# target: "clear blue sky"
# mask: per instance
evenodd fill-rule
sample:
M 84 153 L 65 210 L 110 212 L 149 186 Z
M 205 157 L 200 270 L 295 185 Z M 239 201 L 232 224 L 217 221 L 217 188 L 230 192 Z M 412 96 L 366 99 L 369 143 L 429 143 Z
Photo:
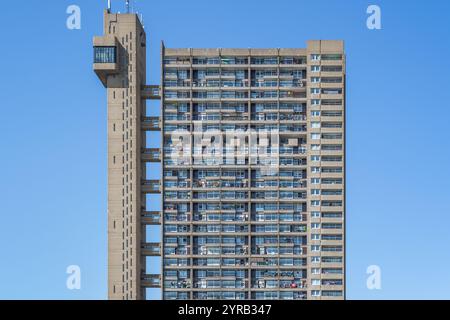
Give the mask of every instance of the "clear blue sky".
M 137 0 L 137 8 L 144 14 L 149 45 L 148 60 L 149 82 L 157 83 L 159 78 L 159 47 L 161 39 L 170 47 L 304 47 L 307 39 L 345 39 L 347 54 L 348 94 L 347 215 L 348 299 L 450 298 L 450 200 L 450 121 L 449 59 L 450 1 L 340 1 L 336 0 L 220 1 L 151 1 Z M 92 70 L 92 36 L 102 34 L 102 10 L 107 1 L 77 0 L 53 1 L 3 1 L 0 11 L 1 48 L 0 53 L 0 102 L 1 106 L 0 143 L 0 298 L 106 299 L 106 101 L 104 89 Z M 382 10 L 382 31 L 371 31 L 366 28 L 366 9 L 369 4 L 379 4 Z M 382 272 L 382 290 L 372 292 L 366 288 L 366 267 L 373 264 L 380 265 Z M 66 267 L 72 264 L 80 265 L 82 274 L 82 289 L 71 291 L 66 288 Z M 66 7 L 71 4 L 80 5 L 82 12 L 82 30 L 66 29 Z M 115 8 L 123 11 L 123 1 L 112 0 Z

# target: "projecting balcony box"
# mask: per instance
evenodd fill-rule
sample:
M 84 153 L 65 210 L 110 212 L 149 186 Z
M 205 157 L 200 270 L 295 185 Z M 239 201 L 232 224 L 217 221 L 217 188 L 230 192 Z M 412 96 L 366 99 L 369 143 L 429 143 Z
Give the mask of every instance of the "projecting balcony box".
M 160 181 L 158 180 L 143 180 L 142 183 L 142 192 L 148 194 L 157 194 L 161 192 Z
M 160 100 L 161 98 L 161 89 L 159 85 L 143 85 L 141 89 L 141 95 L 143 99 L 154 100 Z
M 143 211 L 141 217 L 141 223 L 145 225 L 157 225 L 161 224 L 161 213 L 157 211 Z
M 161 286 L 161 276 L 158 274 L 143 274 L 141 278 L 141 285 L 145 288 L 160 288 Z
M 107 88 L 107 79 L 109 75 L 117 74 L 119 71 L 118 50 L 119 46 L 117 40 L 114 36 L 104 36 L 100 37 L 94 37 L 93 45 L 94 47 L 94 61 L 93 68 L 95 72 L 100 79 L 103 85 Z
M 160 243 L 142 243 L 141 249 L 142 253 L 142 255 L 149 256 L 160 256 L 161 254 L 161 247 Z
M 161 152 L 159 148 L 143 148 L 142 151 L 142 161 L 147 162 L 160 162 L 161 160 Z
M 141 124 L 141 128 L 144 130 L 151 131 L 160 131 L 161 128 L 160 123 L 160 117 L 143 117 L 142 120 Z

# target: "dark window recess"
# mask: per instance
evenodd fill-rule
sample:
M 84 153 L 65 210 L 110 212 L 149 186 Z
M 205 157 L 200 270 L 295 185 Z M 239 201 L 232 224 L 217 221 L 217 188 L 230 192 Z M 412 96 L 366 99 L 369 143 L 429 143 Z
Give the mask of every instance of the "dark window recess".
M 94 63 L 116 63 L 116 47 L 94 47 Z

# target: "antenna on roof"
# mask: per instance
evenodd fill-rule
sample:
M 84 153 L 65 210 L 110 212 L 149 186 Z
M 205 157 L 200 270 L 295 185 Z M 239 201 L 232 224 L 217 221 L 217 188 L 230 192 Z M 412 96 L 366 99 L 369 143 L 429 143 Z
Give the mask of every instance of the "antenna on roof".
M 108 11 L 111 11 L 111 0 L 108 0 Z
M 128 0 L 126 0 L 126 11 L 129 15 L 130 11 L 130 1 Z

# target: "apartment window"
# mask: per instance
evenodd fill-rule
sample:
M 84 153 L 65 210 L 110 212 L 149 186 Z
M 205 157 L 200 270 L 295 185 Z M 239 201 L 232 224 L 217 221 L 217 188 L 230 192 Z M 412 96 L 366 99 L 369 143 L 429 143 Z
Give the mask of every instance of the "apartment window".
M 311 258 L 311 262 L 314 263 L 320 263 L 321 259 L 320 260 L 320 256 L 312 256 Z
M 320 189 L 311 189 L 311 195 L 320 195 L 321 193 Z
M 326 83 L 342 83 L 342 77 L 323 77 L 321 80 L 321 82 Z
M 320 178 L 311 178 L 311 184 L 320 184 Z
M 319 151 L 321 149 L 321 145 L 317 144 L 313 144 L 312 146 L 311 144 L 311 150 L 315 151 Z
M 311 167 L 311 172 L 314 173 L 320 173 L 321 171 L 320 167 Z
M 342 218 L 342 212 L 324 212 L 322 215 L 323 218 Z
M 325 72 L 341 72 L 342 70 L 342 66 L 322 66 L 322 71 Z
M 321 123 L 316 121 L 312 122 L 311 123 L 311 128 L 319 128 L 321 127 Z
M 251 64 L 278 64 L 278 58 L 276 57 L 252 57 L 251 60 Z
M 316 155 L 312 155 L 314 156 L 311 156 L 311 161 L 314 162 L 320 161 L 320 156 Z
M 326 117 L 338 117 L 342 116 L 342 111 L 323 111 L 322 115 Z
M 311 88 L 311 94 L 320 94 L 321 93 L 321 89 L 319 88 Z
M 342 54 L 325 54 L 321 56 L 322 61 L 323 60 L 330 61 L 342 60 Z
M 318 200 L 312 200 L 311 202 L 311 206 L 314 207 L 320 206 L 320 201 Z
M 311 71 L 314 72 L 320 72 L 321 68 L 322 67 L 318 66 L 314 65 L 315 66 L 311 66 Z
M 312 268 L 311 270 L 311 274 L 318 275 L 316 274 L 320 274 L 320 268 Z
M 319 117 L 321 115 L 321 111 L 315 110 L 313 111 L 311 111 L 311 116 L 314 117 Z
M 312 83 L 320 83 L 320 77 L 312 77 L 311 80 Z
M 321 239 L 320 234 L 312 234 L 311 237 L 312 240 L 317 241 Z
M 311 217 L 314 218 L 320 218 L 320 212 L 314 211 L 312 212 L 311 213 Z
M 323 257 L 322 260 L 323 263 L 342 263 L 342 257 Z
M 338 223 L 324 223 L 323 226 L 324 229 L 342 229 L 342 224 Z
M 316 106 L 321 104 L 321 101 L 318 99 L 315 99 L 311 100 L 311 105 L 315 105 Z
M 323 291 L 323 296 L 332 297 L 338 297 L 342 296 L 342 291 Z
M 320 286 L 321 284 L 321 280 L 319 279 L 312 279 L 311 284 L 314 286 Z
M 315 297 L 319 297 L 320 295 L 320 291 L 318 290 L 312 290 L 311 293 L 312 296 Z
M 321 57 L 320 54 L 311 54 L 311 60 L 314 61 L 319 61 Z
M 317 140 L 321 138 L 321 134 L 319 133 L 312 133 L 311 135 L 311 139 L 313 140 Z

